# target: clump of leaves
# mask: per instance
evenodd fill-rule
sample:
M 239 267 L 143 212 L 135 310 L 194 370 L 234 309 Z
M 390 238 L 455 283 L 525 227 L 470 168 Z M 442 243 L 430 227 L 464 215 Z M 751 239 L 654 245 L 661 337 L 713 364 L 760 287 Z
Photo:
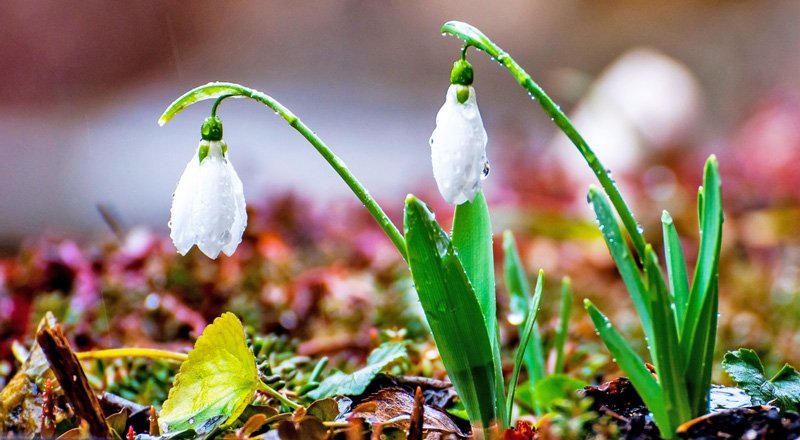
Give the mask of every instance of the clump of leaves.
M 752 399 L 754 404 L 773 404 L 784 410 L 791 410 L 796 411 L 800 406 L 800 373 L 787 363 L 771 378 L 767 378 L 763 364 L 755 351 L 750 349 L 740 348 L 739 350 L 726 353 L 723 362 L 723 368 Z

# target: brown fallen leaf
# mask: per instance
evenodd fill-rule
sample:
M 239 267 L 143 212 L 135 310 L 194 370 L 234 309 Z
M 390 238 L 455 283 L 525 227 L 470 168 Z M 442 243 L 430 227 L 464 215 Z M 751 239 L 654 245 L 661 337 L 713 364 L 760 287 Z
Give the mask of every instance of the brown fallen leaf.
M 354 418 L 360 418 L 370 425 L 381 425 L 385 428 L 390 426 L 406 431 L 410 428 L 411 415 L 414 409 L 414 397 L 405 390 L 398 388 L 384 388 L 369 396 L 351 412 L 344 415 L 345 419 L 350 420 Z M 462 438 L 467 438 L 447 413 L 431 406 L 423 405 L 424 410 L 423 421 L 423 430 L 425 439 L 435 439 L 447 436 L 454 436 Z

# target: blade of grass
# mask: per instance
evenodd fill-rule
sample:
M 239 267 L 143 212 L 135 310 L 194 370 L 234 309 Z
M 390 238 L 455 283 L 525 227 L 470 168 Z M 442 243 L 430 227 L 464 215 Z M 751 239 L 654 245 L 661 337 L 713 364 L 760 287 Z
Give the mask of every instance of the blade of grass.
M 671 423 L 671 431 L 666 436 L 673 437 L 675 428 L 681 423 L 687 421 L 692 418 L 684 375 L 682 368 L 684 362 L 681 355 L 677 326 L 671 300 L 656 256 L 650 244 L 645 248 L 645 274 L 651 296 L 650 308 L 652 312 L 654 335 L 653 345 L 657 346 L 657 357 L 653 357 L 659 383 L 664 394 L 664 405 L 670 417 Z
M 542 297 L 542 292 L 544 281 L 544 272 L 540 269 L 534 289 L 534 294 L 527 311 L 525 322 L 521 337 L 519 346 L 517 347 L 512 375 L 508 387 L 508 394 L 506 398 L 506 413 L 507 417 L 506 426 L 511 426 L 510 416 L 512 411 L 519 373 L 522 365 L 526 347 L 531 338 L 538 313 Z
M 498 418 L 496 403 L 495 367 L 489 335 L 478 300 L 450 239 L 435 220 L 433 214 L 426 205 L 413 196 L 408 196 L 405 207 L 404 222 L 405 237 L 408 244 L 409 265 L 419 298 L 444 365 L 452 382 L 468 413 L 473 424 L 484 430 L 504 421 Z
M 498 339 L 496 305 L 496 297 L 492 237 L 492 230 L 489 212 L 483 191 L 477 193 L 473 201 L 457 205 L 454 216 L 452 231 L 452 243 L 457 251 L 457 255 L 477 296 L 477 299 L 482 311 L 494 356 L 496 380 L 496 396 L 502 399 L 504 395 L 502 369 L 502 361 Z M 500 401 L 496 403 L 501 409 L 505 409 L 505 402 Z
M 503 235 L 504 263 L 504 279 L 510 295 L 510 307 L 513 320 L 514 325 L 524 323 L 531 296 L 530 288 L 519 255 L 515 240 L 511 231 L 505 231 Z M 534 331 L 532 337 L 525 350 L 525 362 L 533 385 L 545 376 L 545 366 L 544 355 L 538 325 L 534 323 Z M 520 338 L 522 335 L 522 327 L 520 331 Z
M 718 272 L 718 264 L 721 242 L 723 215 L 721 204 L 721 187 L 716 157 L 712 155 L 706 162 L 703 185 L 698 194 L 700 220 L 701 242 L 689 297 L 681 340 L 683 353 L 688 353 L 695 345 L 692 338 L 699 337 L 704 338 L 707 336 L 698 331 L 702 319 L 710 307 L 708 296 Z M 705 345 L 701 343 L 697 347 Z
M 592 185 L 588 193 L 588 198 L 595 212 L 600 229 L 611 254 L 640 318 L 647 342 L 651 347 L 651 355 L 655 358 L 652 321 L 647 290 L 643 282 L 642 276 L 630 252 L 619 227 L 613 214 L 607 197 Z
M 709 352 L 704 348 L 715 343 L 716 331 L 716 311 L 712 317 L 712 310 L 716 308 L 712 290 L 718 274 L 720 248 L 722 241 L 722 193 L 716 156 L 711 155 L 706 163 L 702 186 L 698 192 L 698 212 L 700 216 L 700 247 L 689 296 L 689 300 L 681 336 L 681 350 L 689 363 L 686 367 L 687 380 L 702 370 L 692 369 L 700 363 L 711 362 L 701 356 L 713 356 L 713 349 Z M 703 385 L 703 381 L 692 380 L 689 384 L 689 390 L 694 402 L 699 402 L 700 396 L 705 394 L 708 390 L 696 390 L 691 387 Z M 715 327 L 710 329 L 708 320 L 713 318 Z
M 565 364 L 565 347 L 568 333 L 572 302 L 571 283 L 569 276 L 562 279 L 559 321 L 559 325 L 555 336 L 554 345 L 556 356 L 553 374 L 560 374 L 564 372 Z
M 664 405 L 664 395 L 658 383 L 645 366 L 644 362 L 627 342 L 613 327 L 608 318 L 599 311 L 589 300 L 585 298 L 584 303 L 586 309 L 590 316 L 599 335 L 620 367 L 626 374 L 647 407 L 653 414 L 654 420 L 662 433 L 669 432 L 671 424 L 668 414 Z
M 672 295 L 672 299 L 675 306 L 675 313 L 674 313 L 679 332 L 683 328 L 685 316 L 689 295 L 689 291 L 688 278 L 685 259 L 679 236 L 669 213 L 665 210 L 662 214 L 661 220 L 664 240 L 665 256 L 670 288 Z

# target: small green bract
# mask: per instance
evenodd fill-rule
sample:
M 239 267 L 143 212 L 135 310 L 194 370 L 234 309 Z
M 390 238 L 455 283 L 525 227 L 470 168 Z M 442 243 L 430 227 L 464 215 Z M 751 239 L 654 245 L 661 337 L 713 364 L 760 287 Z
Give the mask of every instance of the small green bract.
M 198 437 L 206 437 L 219 428 L 234 422 L 252 400 L 260 384 L 254 356 L 247 345 L 242 324 L 234 314 L 227 312 L 214 320 L 197 340 L 186 361 L 182 365 L 167 399 L 164 403 L 159 419 L 159 425 L 165 437 L 173 437 L 192 429 Z

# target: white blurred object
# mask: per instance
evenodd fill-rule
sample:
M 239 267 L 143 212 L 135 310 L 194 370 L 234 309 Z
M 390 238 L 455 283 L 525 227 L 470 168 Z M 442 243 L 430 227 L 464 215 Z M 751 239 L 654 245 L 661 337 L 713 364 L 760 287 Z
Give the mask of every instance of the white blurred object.
M 694 75 L 680 62 L 650 48 L 636 48 L 625 53 L 608 67 L 598 78 L 569 117 L 605 166 L 614 171 L 625 172 L 635 167 L 649 150 L 661 150 L 686 140 L 692 132 L 702 103 L 701 89 Z M 577 155 L 574 145 L 560 132 L 550 145 L 554 154 L 567 165 L 575 162 Z M 584 167 L 566 166 L 570 174 L 585 176 Z

